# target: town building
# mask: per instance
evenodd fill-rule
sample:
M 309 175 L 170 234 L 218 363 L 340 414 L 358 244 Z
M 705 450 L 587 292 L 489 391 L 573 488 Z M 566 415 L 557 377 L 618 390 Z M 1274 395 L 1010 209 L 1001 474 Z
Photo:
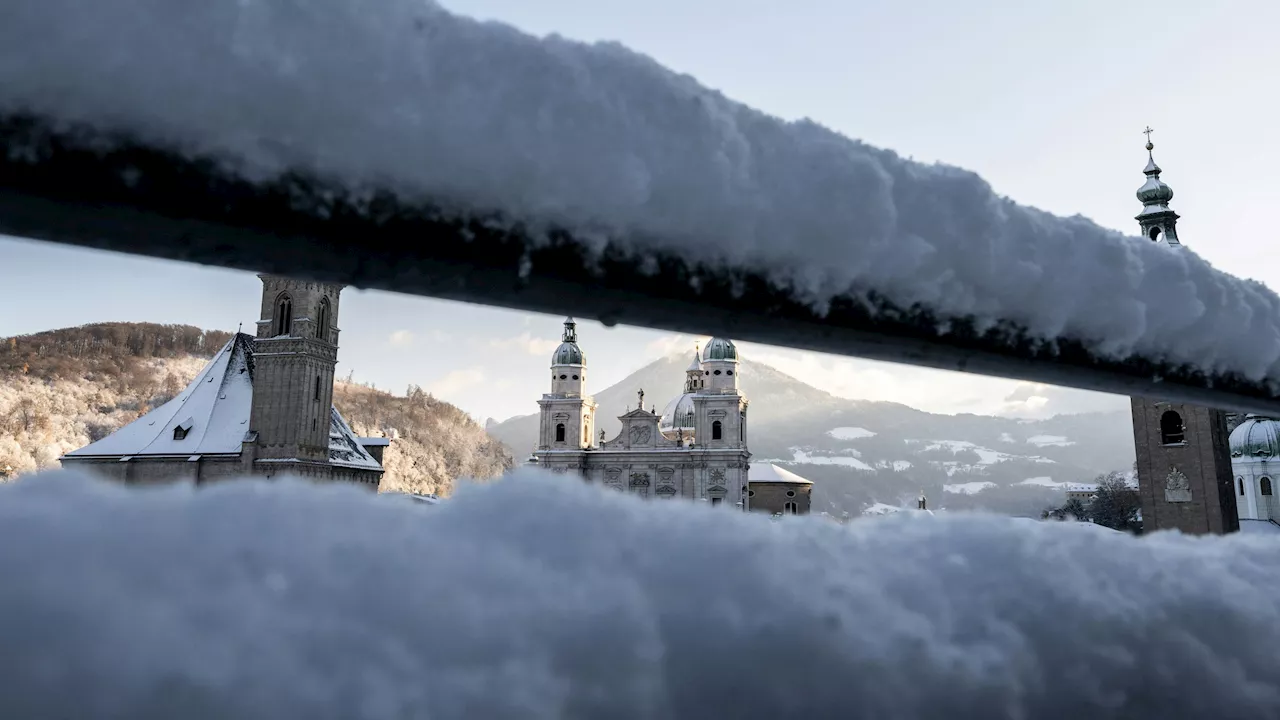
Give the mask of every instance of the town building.
M 561 343 L 552 355 L 550 391 L 540 399 L 540 438 L 529 462 L 557 473 L 573 474 L 617 490 L 658 499 L 707 500 L 711 505 L 786 514 L 805 514 L 810 511 L 810 481 L 771 465 L 751 470 L 747 436 L 748 402 L 739 388 L 739 354 L 732 340 L 713 338 L 702 351 L 696 348 L 686 370 L 683 390 L 669 401 L 660 414 L 655 405 L 646 406 L 644 389 L 637 389 L 637 406 L 619 417 L 623 428 L 613 439 L 596 430 L 596 402 L 587 392 L 587 358 L 579 345 L 575 321 L 566 319 Z
M 1221 410 L 1184 403 L 1175 403 L 1133 396 L 1131 404 L 1144 532 L 1166 529 L 1176 529 L 1189 534 L 1221 534 L 1239 530 L 1227 426 L 1227 413 Z M 1163 242 L 1173 250 L 1182 247 L 1175 228 L 1179 216 L 1168 206 L 1174 192 L 1160 177 L 1162 171 L 1155 161 L 1148 127 L 1146 180 L 1136 193 L 1144 208 L 1136 218 L 1144 237 L 1153 242 Z
M 381 459 L 387 438 L 357 438 L 332 401 L 339 332 L 337 324 L 341 286 L 260 274 L 263 287 L 256 337 L 238 332 L 177 396 L 106 437 L 62 456 L 62 465 L 126 483 L 188 481 L 199 483 L 234 477 L 291 475 L 319 481 L 352 482 L 376 491 L 383 475 Z

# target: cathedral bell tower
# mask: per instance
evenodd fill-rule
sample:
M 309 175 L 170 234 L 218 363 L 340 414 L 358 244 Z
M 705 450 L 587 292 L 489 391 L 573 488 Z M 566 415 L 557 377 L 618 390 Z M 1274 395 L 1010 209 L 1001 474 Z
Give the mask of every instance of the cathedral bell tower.
M 746 448 L 746 402 L 739 390 L 738 381 L 739 360 L 736 347 L 730 339 L 714 338 L 708 342 L 703 354 L 701 364 L 703 384 L 694 391 L 695 435 L 697 446 L 711 448 Z
M 540 423 L 539 450 L 583 450 L 591 447 L 594 436 L 594 414 L 596 405 L 592 398 L 585 394 L 586 366 L 585 355 L 577 344 L 576 324 L 571 316 L 565 320 L 562 341 L 554 353 L 551 364 L 551 391 L 540 399 Z
M 1227 413 L 1212 408 L 1133 397 L 1131 407 L 1144 532 L 1166 529 L 1177 529 L 1190 534 L 1220 534 L 1239 530 L 1228 440 Z M 1159 178 L 1161 170 L 1155 162 L 1149 127 L 1144 132 L 1148 135 L 1147 150 L 1150 156 L 1144 172 L 1148 179 L 1136 193 L 1144 208 L 1137 218 L 1144 237 L 1155 242 L 1163 241 L 1173 248 L 1181 247 L 1176 231 L 1177 214 L 1168 207 L 1174 191 Z
M 337 322 L 341 285 L 300 280 L 264 274 L 259 276 L 263 286 L 261 312 L 254 344 L 253 394 L 249 425 L 250 435 L 256 435 L 257 459 L 328 462 L 333 385 L 339 332 Z

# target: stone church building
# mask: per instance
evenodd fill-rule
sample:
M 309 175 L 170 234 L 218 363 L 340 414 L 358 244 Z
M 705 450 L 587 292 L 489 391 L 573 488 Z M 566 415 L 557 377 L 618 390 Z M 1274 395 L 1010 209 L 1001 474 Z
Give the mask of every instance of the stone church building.
M 376 491 L 383 475 L 381 460 L 387 438 L 357 438 L 332 402 L 339 333 L 337 323 L 341 286 L 260 274 L 263 290 L 256 337 L 238 332 L 179 395 L 108 436 L 61 457 L 62 465 L 123 482 L 139 483 L 187 480 L 198 483 L 229 477 L 292 475 L 316 480 L 352 482 Z
M 571 317 L 565 321 L 562 340 L 551 361 L 551 390 L 538 401 L 540 412 L 540 437 L 530 463 L 561 473 L 571 473 L 621 491 L 654 498 L 682 498 L 738 508 L 786 514 L 809 513 L 811 482 L 784 470 L 765 465 L 757 470 L 758 481 L 749 476 L 751 454 L 747 449 L 748 402 L 739 389 L 737 347 L 728 339 L 713 338 L 702 353 L 696 350 L 687 369 L 683 390 L 658 413 L 655 405 L 646 407 L 644 389 L 637 389 L 637 406 L 620 417 L 622 431 L 612 439 L 595 429 L 596 402 L 586 391 L 587 359 L 578 344 L 576 325 Z
M 1232 452 L 1228 429 L 1228 413 L 1217 409 L 1138 397 L 1132 397 L 1131 406 L 1144 531 L 1175 529 L 1191 534 L 1221 534 L 1240 530 L 1237 484 L 1233 482 Z M 1161 171 L 1152 154 L 1154 145 L 1148 140 L 1149 160 L 1144 170 L 1146 180 L 1136 193 L 1144 208 L 1137 217 L 1143 236 L 1154 242 L 1163 242 L 1175 249 L 1181 246 L 1176 230 L 1177 214 L 1168 206 L 1174 191 L 1160 179 Z

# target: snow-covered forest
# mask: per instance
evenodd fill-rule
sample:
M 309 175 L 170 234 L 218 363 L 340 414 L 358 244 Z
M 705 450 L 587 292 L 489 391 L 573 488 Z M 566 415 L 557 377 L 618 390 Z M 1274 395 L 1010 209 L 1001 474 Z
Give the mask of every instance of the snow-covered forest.
M 192 326 L 110 322 L 5 339 L 0 350 L 0 478 L 59 467 L 58 456 L 101 438 L 176 395 L 230 337 L 229 333 L 201 330 Z M 385 457 L 384 490 L 449 494 L 457 477 L 491 478 L 512 467 L 512 457 L 461 410 L 412 387 L 404 398 L 356 384 L 337 382 L 334 401 L 358 435 L 395 435 Z

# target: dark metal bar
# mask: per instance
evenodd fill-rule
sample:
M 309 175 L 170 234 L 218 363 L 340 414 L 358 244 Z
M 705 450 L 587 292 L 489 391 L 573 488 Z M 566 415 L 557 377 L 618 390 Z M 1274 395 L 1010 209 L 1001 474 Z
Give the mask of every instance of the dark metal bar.
M 622 323 L 685 332 L 711 332 L 744 340 L 1131 395 L 1156 397 L 1246 411 L 1280 413 L 1280 397 L 1265 386 L 1236 377 L 1208 376 L 1194 368 L 1169 366 L 1156 359 L 1104 360 L 1073 339 L 1039 342 L 1010 324 L 980 332 L 967 320 L 951 320 L 944 335 L 938 318 L 923 310 L 894 307 L 881 299 L 839 299 L 823 317 L 774 288 L 758 275 L 692 266 L 673 256 L 638 256 L 613 246 L 593 259 L 566 233 L 553 233 L 550 243 L 534 243 L 519 227 L 494 223 L 501 215 L 455 217 L 425 202 L 405 201 L 388 192 L 359 193 L 318 178 L 295 175 L 258 185 L 239 179 L 213 159 L 192 160 L 180 153 L 85 129 L 56 126 L 36 116 L 0 116 L 0 233 L 211 265 L 300 276 L 372 288 L 535 311 L 597 318 L 606 324 Z

